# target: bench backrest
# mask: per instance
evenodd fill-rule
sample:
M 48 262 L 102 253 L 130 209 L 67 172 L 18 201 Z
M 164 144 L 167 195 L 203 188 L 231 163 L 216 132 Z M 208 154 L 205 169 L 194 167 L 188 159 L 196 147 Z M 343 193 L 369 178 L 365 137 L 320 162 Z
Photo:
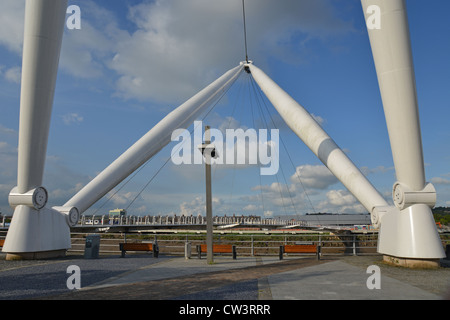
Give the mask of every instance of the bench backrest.
M 218 245 L 213 245 L 213 252 L 218 253 L 232 253 L 232 245 L 222 244 L 216 244 Z M 202 244 L 200 245 L 201 249 L 201 252 L 206 252 L 207 250 L 207 246 L 206 244 Z
M 287 253 L 316 253 L 317 251 L 317 245 L 312 244 L 310 245 L 285 245 L 284 248 L 284 252 Z
M 129 251 L 153 251 L 153 244 L 151 243 L 121 243 L 120 245 L 120 249 L 122 250 Z

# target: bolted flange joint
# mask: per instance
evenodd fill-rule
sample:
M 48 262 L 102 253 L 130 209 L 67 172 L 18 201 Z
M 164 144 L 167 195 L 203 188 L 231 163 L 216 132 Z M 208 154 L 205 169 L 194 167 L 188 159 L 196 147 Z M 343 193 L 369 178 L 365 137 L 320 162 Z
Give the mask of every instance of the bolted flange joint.
M 56 206 L 51 209 L 53 209 L 60 212 L 66 216 L 66 221 L 69 226 L 72 227 L 76 226 L 81 216 L 79 210 L 75 207 L 70 207 Z
M 47 203 L 48 199 L 48 193 L 46 189 L 42 186 L 31 190 L 25 193 L 19 193 L 17 187 L 14 187 L 9 194 L 8 200 L 11 207 L 14 208 L 20 205 L 25 205 L 33 208 L 37 210 L 44 208 Z
M 425 204 L 431 208 L 435 207 L 436 201 L 436 191 L 434 187 L 431 183 L 427 183 L 423 189 L 419 191 L 415 191 L 411 190 L 408 186 L 400 182 L 396 182 L 393 187 L 393 198 L 395 206 L 401 210 L 415 204 Z

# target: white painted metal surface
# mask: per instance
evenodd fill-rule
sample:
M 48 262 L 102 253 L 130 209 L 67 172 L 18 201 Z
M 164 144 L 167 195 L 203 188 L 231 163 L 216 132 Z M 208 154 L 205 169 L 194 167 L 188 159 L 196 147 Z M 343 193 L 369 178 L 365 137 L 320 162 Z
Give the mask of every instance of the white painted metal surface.
M 388 255 L 405 258 L 435 259 L 445 257 L 444 252 L 431 211 L 436 201 L 436 194 L 433 186 L 426 183 L 423 157 L 422 144 L 414 70 L 405 0 L 362 0 L 362 5 L 367 21 L 369 17 L 368 6 L 377 5 L 381 11 L 381 21 L 380 28 L 368 28 L 369 37 L 376 69 L 388 130 L 397 179 L 393 189 L 393 196 L 396 206 L 387 210 L 385 215 L 381 219 L 381 224 L 379 242 L 379 252 Z
M 9 198 L 11 206 L 15 208 L 13 218 L 2 251 L 10 253 L 39 252 L 65 249 L 70 247 L 70 231 L 65 214 L 52 209 L 45 208 L 47 200 L 47 191 L 41 186 L 43 175 L 51 115 L 55 87 L 67 5 L 67 0 L 27 0 L 26 5 L 21 88 L 19 142 L 18 153 L 18 177 L 17 186 L 11 192 Z
M 109 166 L 105 169 L 65 204 L 64 207 L 76 207 L 82 213 L 152 157 L 170 142 L 172 133 L 176 129 L 189 127 L 194 121 L 200 115 L 206 110 L 208 106 L 228 88 L 238 76 L 243 69 L 243 65 L 240 65 L 227 72 L 219 78 L 169 114 Z
M 67 221 L 67 217 L 65 214 L 50 208 L 44 207 L 43 209 L 37 210 L 26 205 L 20 205 L 15 208 L 13 219 L 9 228 L 2 251 L 8 253 L 14 254 L 31 253 L 36 253 L 63 250 L 71 248 L 70 233 L 70 229 Z
M 389 205 L 368 180 L 307 111 L 282 89 L 261 70 L 252 64 L 248 64 L 251 72 L 255 80 L 290 128 L 313 152 L 343 184 L 361 203 L 368 211 L 372 213 L 375 207 L 384 207 Z
M 20 117 L 18 161 L 18 193 L 25 193 L 41 185 L 42 181 L 53 102 L 61 44 L 67 6 L 67 1 L 51 0 L 38 0 L 34 1 L 27 1 L 26 6 L 21 88 L 20 107 Z
M 51 114 L 66 10 L 68 0 L 27 0 L 26 6 L 21 95 L 17 186 L 11 192 L 9 198 L 11 206 L 15 208 L 13 219 L 3 248 L 3 252 L 18 253 L 57 251 L 70 248 L 70 225 L 74 225 L 82 213 L 169 143 L 173 130 L 188 127 L 237 77 L 244 67 L 249 67 L 255 80 L 289 126 L 372 215 L 372 223 L 381 225 L 378 252 L 397 257 L 427 259 L 437 259 L 445 256 L 430 208 L 435 205 L 436 194 L 433 186 L 426 183 L 413 65 L 405 4 L 404 0 L 361 0 L 365 14 L 369 5 L 378 5 L 381 9 L 381 29 L 368 29 L 375 63 L 398 181 L 394 185 L 393 195 L 396 206 L 389 206 L 378 192 L 307 111 L 295 101 L 263 72 L 251 63 L 246 63 L 232 69 L 169 114 L 62 207 L 46 208 L 48 192 L 41 186 L 45 161 Z

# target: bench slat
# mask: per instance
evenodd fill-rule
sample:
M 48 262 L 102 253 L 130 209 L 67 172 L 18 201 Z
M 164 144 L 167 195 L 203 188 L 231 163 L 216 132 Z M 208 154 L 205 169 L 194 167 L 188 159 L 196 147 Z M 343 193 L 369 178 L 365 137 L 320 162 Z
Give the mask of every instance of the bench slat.
M 121 246 L 121 250 L 130 251 L 152 251 L 153 249 L 153 244 L 151 243 L 122 243 Z
M 320 260 L 321 252 L 321 248 L 320 246 L 315 244 L 308 245 L 304 244 L 306 245 L 285 245 L 280 246 L 279 257 L 280 260 L 284 259 L 283 258 L 284 253 L 312 253 L 316 254 L 318 260 Z
M 233 259 L 236 259 L 236 248 L 234 245 L 222 244 L 216 244 L 218 245 L 213 245 L 213 253 L 231 253 L 233 257 Z M 206 244 L 202 244 L 197 246 L 198 257 L 200 260 L 202 252 L 207 252 L 207 246 Z
M 119 247 L 122 252 L 122 257 L 126 257 L 125 256 L 126 251 L 148 251 L 152 252 L 154 257 L 157 258 L 159 254 L 159 250 L 157 245 L 155 246 L 151 243 L 121 243 L 120 242 Z
M 285 245 L 284 248 L 284 252 L 287 253 L 316 253 L 317 251 L 317 246 L 315 245 Z
M 232 253 L 232 245 L 213 245 L 213 252 L 216 253 Z M 207 251 L 207 245 L 205 244 L 200 244 L 202 253 Z

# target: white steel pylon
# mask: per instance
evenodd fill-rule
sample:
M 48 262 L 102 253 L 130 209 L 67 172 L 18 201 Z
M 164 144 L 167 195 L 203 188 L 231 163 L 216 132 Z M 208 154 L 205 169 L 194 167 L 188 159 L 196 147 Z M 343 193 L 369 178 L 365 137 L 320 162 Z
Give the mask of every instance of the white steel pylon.
M 251 63 L 247 65 L 256 82 L 283 119 L 289 127 L 311 150 L 361 203 L 370 213 L 377 207 L 385 207 L 389 205 L 361 172 L 316 121 L 311 114 L 307 111 L 283 90 L 261 70 Z M 376 215 L 372 215 L 372 223 L 377 226 L 379 221 L 376 219 Z
M 9 193 L 9 203 L 14 209 L 13 218 L 2 251 L 7 252 L 7 259 L 22 258 L 28 258 L 32 259 L 65 254 L 65 249 L 70 248 L 70 223 L 78 219 L 76 209 L 68 210 L 64 212 L 45 207 L 48 194 L 42 184 L 48 137 L 61 46 L 67 5 L 67 1 L 61 0 L 30 0 L 26 1 L 20 108 L 20 120 L 18 154 L 18 169 L 17 186 Z
M 98 175 L 88 184 L 67 202 L 63 207 L 75 207 L 82 213 L 91 206 L 152 157 L 156 154 L 170 142 L 172 133 L 176 129 L 189 127 L 211 104 L 219 96 L 230 86 L 239 75 L 243 69 L 243 65 L 240 65 L 228 71 L 208 86 L 170 113 L 156 125 L 146 134 Z
M 66 250 L 70 248 L 70 227 L 77 223 L 81 214 L 93 204 L 158 152 L 171 141 L 171 134 L 175 129 L 188 127 L 199 116 L 219 97 L 223 94 L 243 70 L 242 64 L 230 70 L 169 114 L 94 179 L 63 206 L 50 208 L 46 207 L 48 194 L 46 189 L 41 186 L 45 161 L 50 121 L 67 5 L 67 1 L 55 0 L 27 0 L 26 6 L 20 118 L 19 141 L 18 185 L 9 193 L 9 203 L 14 209 L 13 218 L 2 251 L 8 253 L 7 259 L 37 259 L 64 255 Z
M 26 12 L 19 140 L 18 185 L 10 192 L 9 201 L 15 212 L 3 249 L 8 255 L 26 258 L 38 258 L 61 253 L 70 247 L 70 226 L 76 224 L 81 213 L 87 209 L 169 143 L 173 130 L 188 127 L 219 96 L 227 89 L 244 69 L 249 70 L 263 91 L 289 126 L 330 170 L 365 207 L 371 214 L 373 223 L 380 228 L 378 251 L 388 256 L 406 259 L 435 260 L 445 256 L 430 209 L 435 203 L 436 195 L 433 186 L 425 183 L 422 150 L 407 22 L 404 1 L 400 0 L 362 0 L 364 12 L 369 4 L 375 3 L 383 9 L 383 32 L 369 31 L 387 121 L 398 181 L 394 186 L 394 200 L 396 207 L 390 206 L 336 144 L 322 129 L 308 112 L 296 102 L 262 71 L 247 61 L 230 70 L 168 115 L 65 204 L 61 207 L 46 208 L 47 191 L 41 186 L 60 49 L 67 1 L 53 0 L 26 0 Z
M 423 155 L 415 78 L 405 0 L 361 0 L 366 22 L 369 17 L 370 5 L 380 9 L 381 24 L 379 28 L 368 28 L 369 37 L 376 69 L 391 146 L 397 179 L 393 187 L 393 199 L 396 207 L 388 208 L 381 220 L 378 249 L 379 252 L 385 254 L 387 261 L 402 264 L 421 264 L 420 260 L 436 260 L 445 256 L 442 244 L 439 237 L 431 209 L 436 204 L 436 193 L 432 184 L 426 182 Z

